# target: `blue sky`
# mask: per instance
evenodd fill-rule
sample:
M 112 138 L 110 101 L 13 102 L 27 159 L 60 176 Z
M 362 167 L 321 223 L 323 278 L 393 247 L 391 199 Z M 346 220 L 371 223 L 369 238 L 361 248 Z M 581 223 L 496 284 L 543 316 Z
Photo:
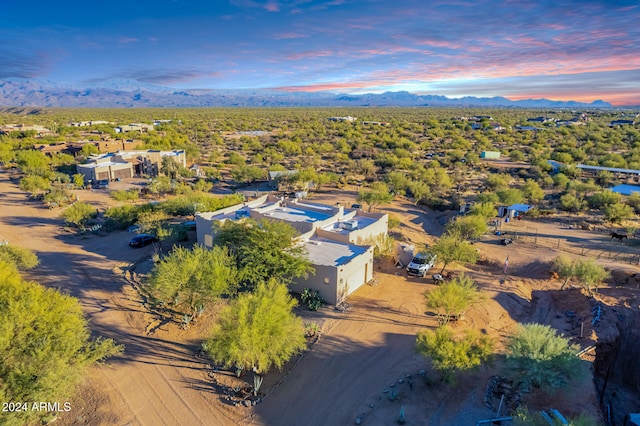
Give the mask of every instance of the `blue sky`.
M 585 101 L 601 99 L 620 105 L 640 103 L 640 5 L 639 1 L 489 0 L 483 1 L 377 0 L 119 0 L 90 2 L 41 0 L 3 4 L 0 19 L 0 79 L 35 78 L 88 86 L 112 79 L 127 79 L 185 89 L 266 89 L 355 93 L 405 90 L 416 93 L 450 96 L 504 96 L 511 99 L 540 98 Z

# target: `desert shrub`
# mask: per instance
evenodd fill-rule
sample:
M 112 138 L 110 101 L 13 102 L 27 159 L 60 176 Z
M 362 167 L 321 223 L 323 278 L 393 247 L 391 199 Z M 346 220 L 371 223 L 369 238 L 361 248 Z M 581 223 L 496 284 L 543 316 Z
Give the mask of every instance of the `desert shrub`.
M 425 299 L 427 309 L 435 311 L 441 320 L 445 323 L 451 319 L 457 319 L 463 315 L 473 304 L 480 300 L 480 293 L 470 277 L 462 275 L 453 280 L 444 283 L 432 290 L 425 291 Z
M 139 190 L 135 189 L 131 189 L 129 190 L 113 191 L 109 194 L 114 200 L 123 202 L 128 201 L 135 201 L 139 199 Z
M 39 260 L 36 254 L 30 250 L 25 248 L 8 244 L 0 245 L 0 260 L 14 265 L 19 270 L 28 270 L 34 268 L 39 264 Z
M 447 326 L 441 326 L 434 330 L 425 330 L 418 333 L 416 341 L 416 351 L 432 360 L 434 368 L 442 372 L 445 380 L 449 381 L 457 370 L 467 370 L 478 366 L 492 354 L 493 348 L 493 341 L 486 335 L 481 334 L 475 330 L 466 330 L 463 337 L 456 338 L 451 328 Z
M 30 404 L 35 401 L 63 401 L 72 395 L 75 387 L 82 379 L 86 369 L 89 365 L 121 352 L 122 348 L 111 339 L 91 338 L 91 334 L 80 303 L 75 298 L 44 287 L 36 283 L 22 280 L 16 269 L 10 264 L 0 260 L 0 344 L 0 396 L 3 401 L 26 401 Z M 30 409 L 23 411 L 2 413 L 2 424 L 17 425 L 32 424 L 36 421 L 46 422 L 51 420 L 51 413 Z
M 76 202 L 65 210 L 62 215 L 66 222 L 74 225 L 83 230 L 86 221 L 96 216 L 97 214 L 95 208 L 89 204 L 81 202 Z
M 306 304 L 311 311 L 317 311 L 321 307 L 324 302 L 324 300 L 320 294 L 318 290 L 313 290 L 306 287 L 301 294 L 301 298 L 302 302 Z
M 555 388 L 563 386 L 572 378 L 581 371 L 579 367 L 580 359 L 576 354 L 580 348 L 576 345 L 570 345 L 568 339 L 557 335 L 555 330 L 549 326 L 535 323 L 517 325 L 516 331 L 507 344 L 507 375 L 511 376 L 523 387 Z

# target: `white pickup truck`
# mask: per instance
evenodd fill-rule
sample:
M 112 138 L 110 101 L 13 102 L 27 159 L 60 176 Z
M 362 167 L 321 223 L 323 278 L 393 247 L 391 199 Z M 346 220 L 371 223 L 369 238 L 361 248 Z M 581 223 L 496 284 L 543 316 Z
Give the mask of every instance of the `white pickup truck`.
M 431 253 L 421 252 L 416 254 L 408 265 L 406 269 L 408 274 L 414 276 L 424 277 L 429 269 L 433 267 L 435 263 L 436 259 L 436 255 Z

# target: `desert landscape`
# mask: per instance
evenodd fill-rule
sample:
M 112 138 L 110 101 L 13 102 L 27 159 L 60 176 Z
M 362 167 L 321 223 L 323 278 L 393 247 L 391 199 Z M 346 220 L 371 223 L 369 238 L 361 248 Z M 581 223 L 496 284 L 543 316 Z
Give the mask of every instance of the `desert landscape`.
M 235 382 L 232 373 L 218 369 L 199 354 L 199 346 L 216 311 L 210 312 L 195 326 L 185 330 L 173 324 L 162 324 L 146 308 L 135 285 L 151 270 L 153 245 L 138 250 L 126 247 L 131 234 L 125 231 L 77 234 L 66 229 L 59 210 L 46 208 L 20 191 L 12 174 L 3 170 L 0 182 L 0 238 L 36 251 L 42 265 L 27 274 L 29 278 L 80 298 L 93 331 L 125 345 L 124 353 L 91 370 L 69 412 L 59 416 L 57 424 L 247 424 L 258 425 L 289 424 L 392 424 L 402 407 L 409 425 L 465 425 L 496 417 L 500 399 L 486 396 L 491 377 L 500 374 L 500 357 L 472 372 L 458 374 L 455 384 L 444 383 L 425 358 L 414 351 L 417 331 L 438 326 L 438 320 L 426 310 L 422 294 L 435 286 L 430 278 L 411 278 L 388 257 L 376 265 L 374 286 L 364 286 L 347 299 L 351 308 L 341 312 L 328 305 L 313 313 L 300 306 L 296 311 L 305 320 L 320 323 L 320 335 L 311 342 L 309 349 L 288 363 L 281 372 L 268 372 L 259 403 L 246 405 L 228 395 Z M 481 255 L 479 264 L 453 268 L 472 277 L 486 297 L 453 326 L 457 329 L 476 328 L 501 342 L 512 333 L 516 323 L 536 322 L 551 325 L 585 350 L 582 367 L 590 373 L 585 379 L 553 394 L 530 393 L 522 395 L 522 403 L 534 410 L 557 409 L 569 416 L 586 413 L 601 419 L 600 391 L 604 374 L 597 361 L 608 363 L 617 338 L 639 315 L 637 266 L 602 257 L 601 261 L 614 272 L 612 279 L 591 299 L 576 287 L 560 291 L 561 282 L 551 274 L 549 262 L 560 253 L 558 248 L 597 246 L 604 252 L 615 249 L 607 234 L 576 229 L 561 218 L 555 220 L 522 220 L 512 224 L 511 233 L 523 235 L 508 246 L 501 245 L 499 236 L 487 234 L 474 243 Z M 396 215 L 401 224 L 392 230 L 404 245 L 430 244 L 441 234 L 452 211 L 436 212 L 399 197 L 379 210 Z M 627 395 L 622 384 L 626 368 L 617 366 L 609 376 L 605 402 L 619 411 L 633 409 L 635 395 Z M 313 202 L 349 204 L 355 201 L 357 188 L 315 193 Z M 79 199 L 102 211 L 114 204 L 106 190 L 76 190 Z M 592 324 L 594 305 L 604 308 L 599 321 Z M 558 239 L 557 249 L 543 244 L 543 238 Z M 127 188 L 128 182 L 113 183 L 112 189 Z M 533 228 L 539 241 L 524 235 Z M 503 265 L 508 255 L 509 265 L 505 274 Z M 398 394 L 391 400 L 389 394 L 394 388 Z M 629 342 L 622 356 L 634 347 Z

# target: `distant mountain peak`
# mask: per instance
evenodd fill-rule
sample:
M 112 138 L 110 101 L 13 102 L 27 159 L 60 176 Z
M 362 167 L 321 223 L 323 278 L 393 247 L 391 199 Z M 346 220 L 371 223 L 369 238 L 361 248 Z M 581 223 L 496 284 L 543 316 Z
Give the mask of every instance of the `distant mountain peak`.
M 0 106 L 17 107 L 26 106 L 49 107 L 238 107 L 251 107 L 288 106 L 292 107 L 359 106 L 393 106 L 404 107 L 419 106 L 442 107 L 509 107 L 532 108 L 605 108 L 613 106 L 602 100 L 586 103 L 570 101 L 554 101 L 546 99 L 531 99 L 514 101 L 499 96 L 487 98 L 467 96 L 459 98 L 450 98 L 440 95 L 416 94 L 405 91 L 355 94 L 320 92 L 288 92 L 265 89 L 212 90 L 206 89 L 177 89 L 135 80 L 114 78 L 106 80 L 87 82 L 81 85 L 34 79 L 30 80 L 20 79 L 0 80 Z

